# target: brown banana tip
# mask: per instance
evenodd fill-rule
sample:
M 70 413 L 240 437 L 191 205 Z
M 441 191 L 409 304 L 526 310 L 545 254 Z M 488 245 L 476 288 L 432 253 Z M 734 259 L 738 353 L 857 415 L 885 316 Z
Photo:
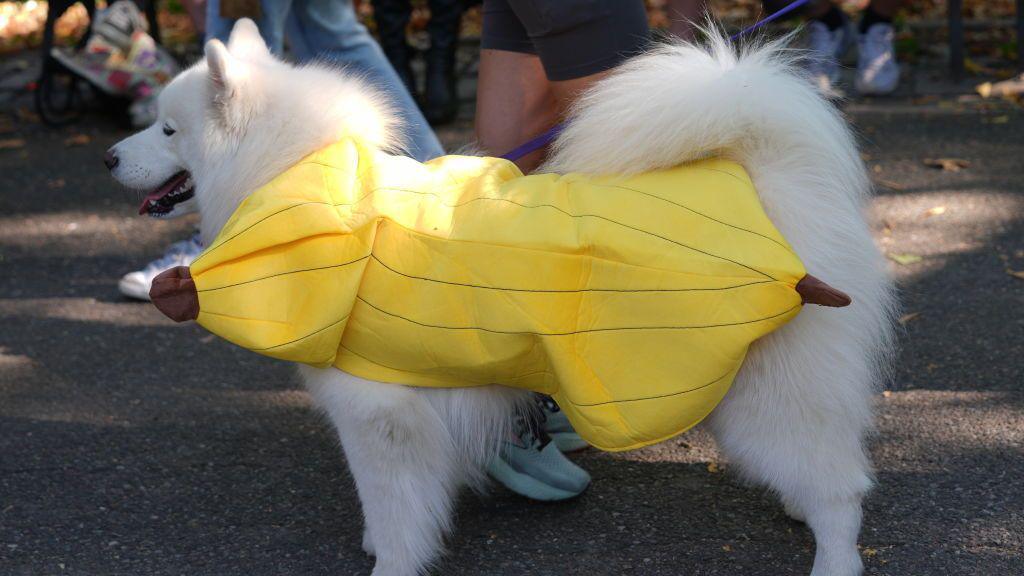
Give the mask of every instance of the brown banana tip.
M 153 279 L 149 294 L 154 305 L 166 316 L 176 322 L 181 322 L 197 319 L 199 311 L 199 304 L 198 295 L 188 267 L 184 266 L 179 266 L 164 271 Z
M 795 288 L 800 295 L 803 304 L 813 304 L 830 307 L 844 307 L 849 305 L 853 302 L 849 295 L 831 286 L 819 279 L 807 273 L 797 284 Z

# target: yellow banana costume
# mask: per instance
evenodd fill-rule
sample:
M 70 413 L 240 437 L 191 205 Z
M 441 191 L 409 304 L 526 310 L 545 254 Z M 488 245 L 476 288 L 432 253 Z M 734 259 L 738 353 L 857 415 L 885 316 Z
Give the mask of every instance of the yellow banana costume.
M 545 174 L 525 176 L 510 162 L 493 158 L 447 156 L 424 164 L 370 150 L 349 138 L 313 154 L 249 196 L 190 270 L 199 301 L 198 323 L 233 343 L 274 358 L 339 369 L 369 380 L 425 387 L 456 387 L 500 384 L 553 395 L 582 437 L 604 451 L 635 448 L 674 436 L 702 420 L 725 395 L 752 342 L 796 317 L 802 306 L 796 286 L 806 274 L 800 260 L 765 215 L 747 173 L 736 163 L 713 159 L 627 178 Z

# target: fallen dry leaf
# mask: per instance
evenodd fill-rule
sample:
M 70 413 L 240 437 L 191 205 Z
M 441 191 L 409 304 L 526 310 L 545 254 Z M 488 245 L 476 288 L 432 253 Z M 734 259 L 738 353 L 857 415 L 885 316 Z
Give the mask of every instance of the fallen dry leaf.
M 863 549 L 862 554 L 867 557 L 871 557 L 876 556 L 878 552 L 874 549 L 869 547 Z
M 730 545 L 723 545 L 722 548 L 723 551 L 730 552 L 732 551 L 732 549 Z
M 881 179 L 877 179 L 876 182 L 881 185 L 892 190 L 897 191 L 903 191 L 908 189 L 905 185 L 889 180 Z
M 0 150 L 13 149 L 18 149 L 23 148 L 26 144 L 26 140 L 19 138 L 14 138 L 12 139 L 0 139 Z
M 970 162 L 968 160 L 957 158 L 936 158 L 938 159 L 927 158 L 922 162 L 927 166 L 941 169 L 945 171 L 957 172 L 970 166 Z
M 712 474 L 720 472 L 721 470 L 720 466 L 717 463 L 713 462 L 709 462 L 707 465 L 707 471 Z
M 940 215 L 945 213 L 947 209 L 945 206 L 935 206 L 925 211 L 924 216 L 928 217 Z
M 31 123 L 40 123 L 41 120 L 38 114 L 26 107 L 21 107 L 16 110 L 16 114 L 21 121 Z
M 907 265 L 916 263 L 921 261 L 922 257 L 916 254 L 902 253 L 891 253 L 886 256 L 901 265 Z
M 1006 272 L 1010 275 L 1018 279 L 1023 280 L 1024 280 L 1024 271 L 1017 271 L 1008 269 Z
M 64 144 L 66 147 L 83 146 L 89 144 L 91 141 L 91 137 L 86 134 L 77 134 L 70 136 L 64 140 Z
M 1018 77 L 996 83 L 986 82 L 977 86 L 976 90 L 983 98 L 996 97 L 1003 97 L 1019 95 L 1024 93 L 1024 73 Z
M 902 325 L 904 325 L 913 320 L 921 314 L 920 312 L 913 312 L 911 313 L 905 314 L 899 318 L 898 322 Z
M 892 392 L 888 390 L 884 390 L 882 393 L 882 396 L 886 398 L 887 398 L 891 397 L 892 393 Z

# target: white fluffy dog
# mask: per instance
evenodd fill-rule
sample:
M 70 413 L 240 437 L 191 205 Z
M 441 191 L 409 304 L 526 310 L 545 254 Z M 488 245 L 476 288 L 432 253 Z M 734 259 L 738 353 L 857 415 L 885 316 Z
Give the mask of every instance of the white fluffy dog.
M 726 39 L 714 36 L 707 47 L 664 45 L 630 61 L 581 97 L 542 171 L 628 174 L 667 167 L 716 154 L 741 162 L 751 176 L 768 214 L 811 271 L 851 295 L 855 304 L 845 309 L 806 308 L 794 321 L 754 344 L 730 392 L 708 420 L 721 448 L 742 474 L 776 492 L 790 515 L 809 524 L 817 544 L 812 576 L 854 576 L 863 570 L 857 546 L 863 496 L 873 483 L 864 441 L 872 425 L 871 396 L 883 374 L 891 348 L 893 289 L 862 213 L 870 185 L 846 123 L 799 73 L 781 43 L 736 52 Z M 159 97 L 159 120 L 151 127 L 115 145 L 106 158 L 116 179 L 130 188 L 149 192 L 141 210 L 157 216 L 178 212 L 196 196 L 203 239 L 209 243 L 246 195 L 312 152 L 351 134 L 382 149 L 399 150 L 396 123 L 384 99 L 360 79 L 326 66 L 293 67 L 271 56 L 251 21 L 238 23 L 227 47 L 214 40 L 206 46 L 206 58 L 176 78 Z M 450 528 L 453 500 L 461 487 L 478 480 L 524 392 L 497 386 L 453 389 L 415 388 L 367 381 L 333 369 L 300 368 L 302 378 L 314 400 L 336 426 L 366 517 L 363 548 L 377 557 L 374 576 L 409 576 L 423 573 L 441 554 L 444 533 Z

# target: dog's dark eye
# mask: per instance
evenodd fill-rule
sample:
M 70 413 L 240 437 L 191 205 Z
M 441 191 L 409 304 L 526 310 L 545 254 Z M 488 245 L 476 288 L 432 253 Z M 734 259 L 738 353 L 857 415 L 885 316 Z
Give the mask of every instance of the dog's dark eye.
M 162 129 L 163 133 L 167 136 L 169 136 L 173 135 L 176 131 L 176 130 L 168 125 L 165 124 Z

